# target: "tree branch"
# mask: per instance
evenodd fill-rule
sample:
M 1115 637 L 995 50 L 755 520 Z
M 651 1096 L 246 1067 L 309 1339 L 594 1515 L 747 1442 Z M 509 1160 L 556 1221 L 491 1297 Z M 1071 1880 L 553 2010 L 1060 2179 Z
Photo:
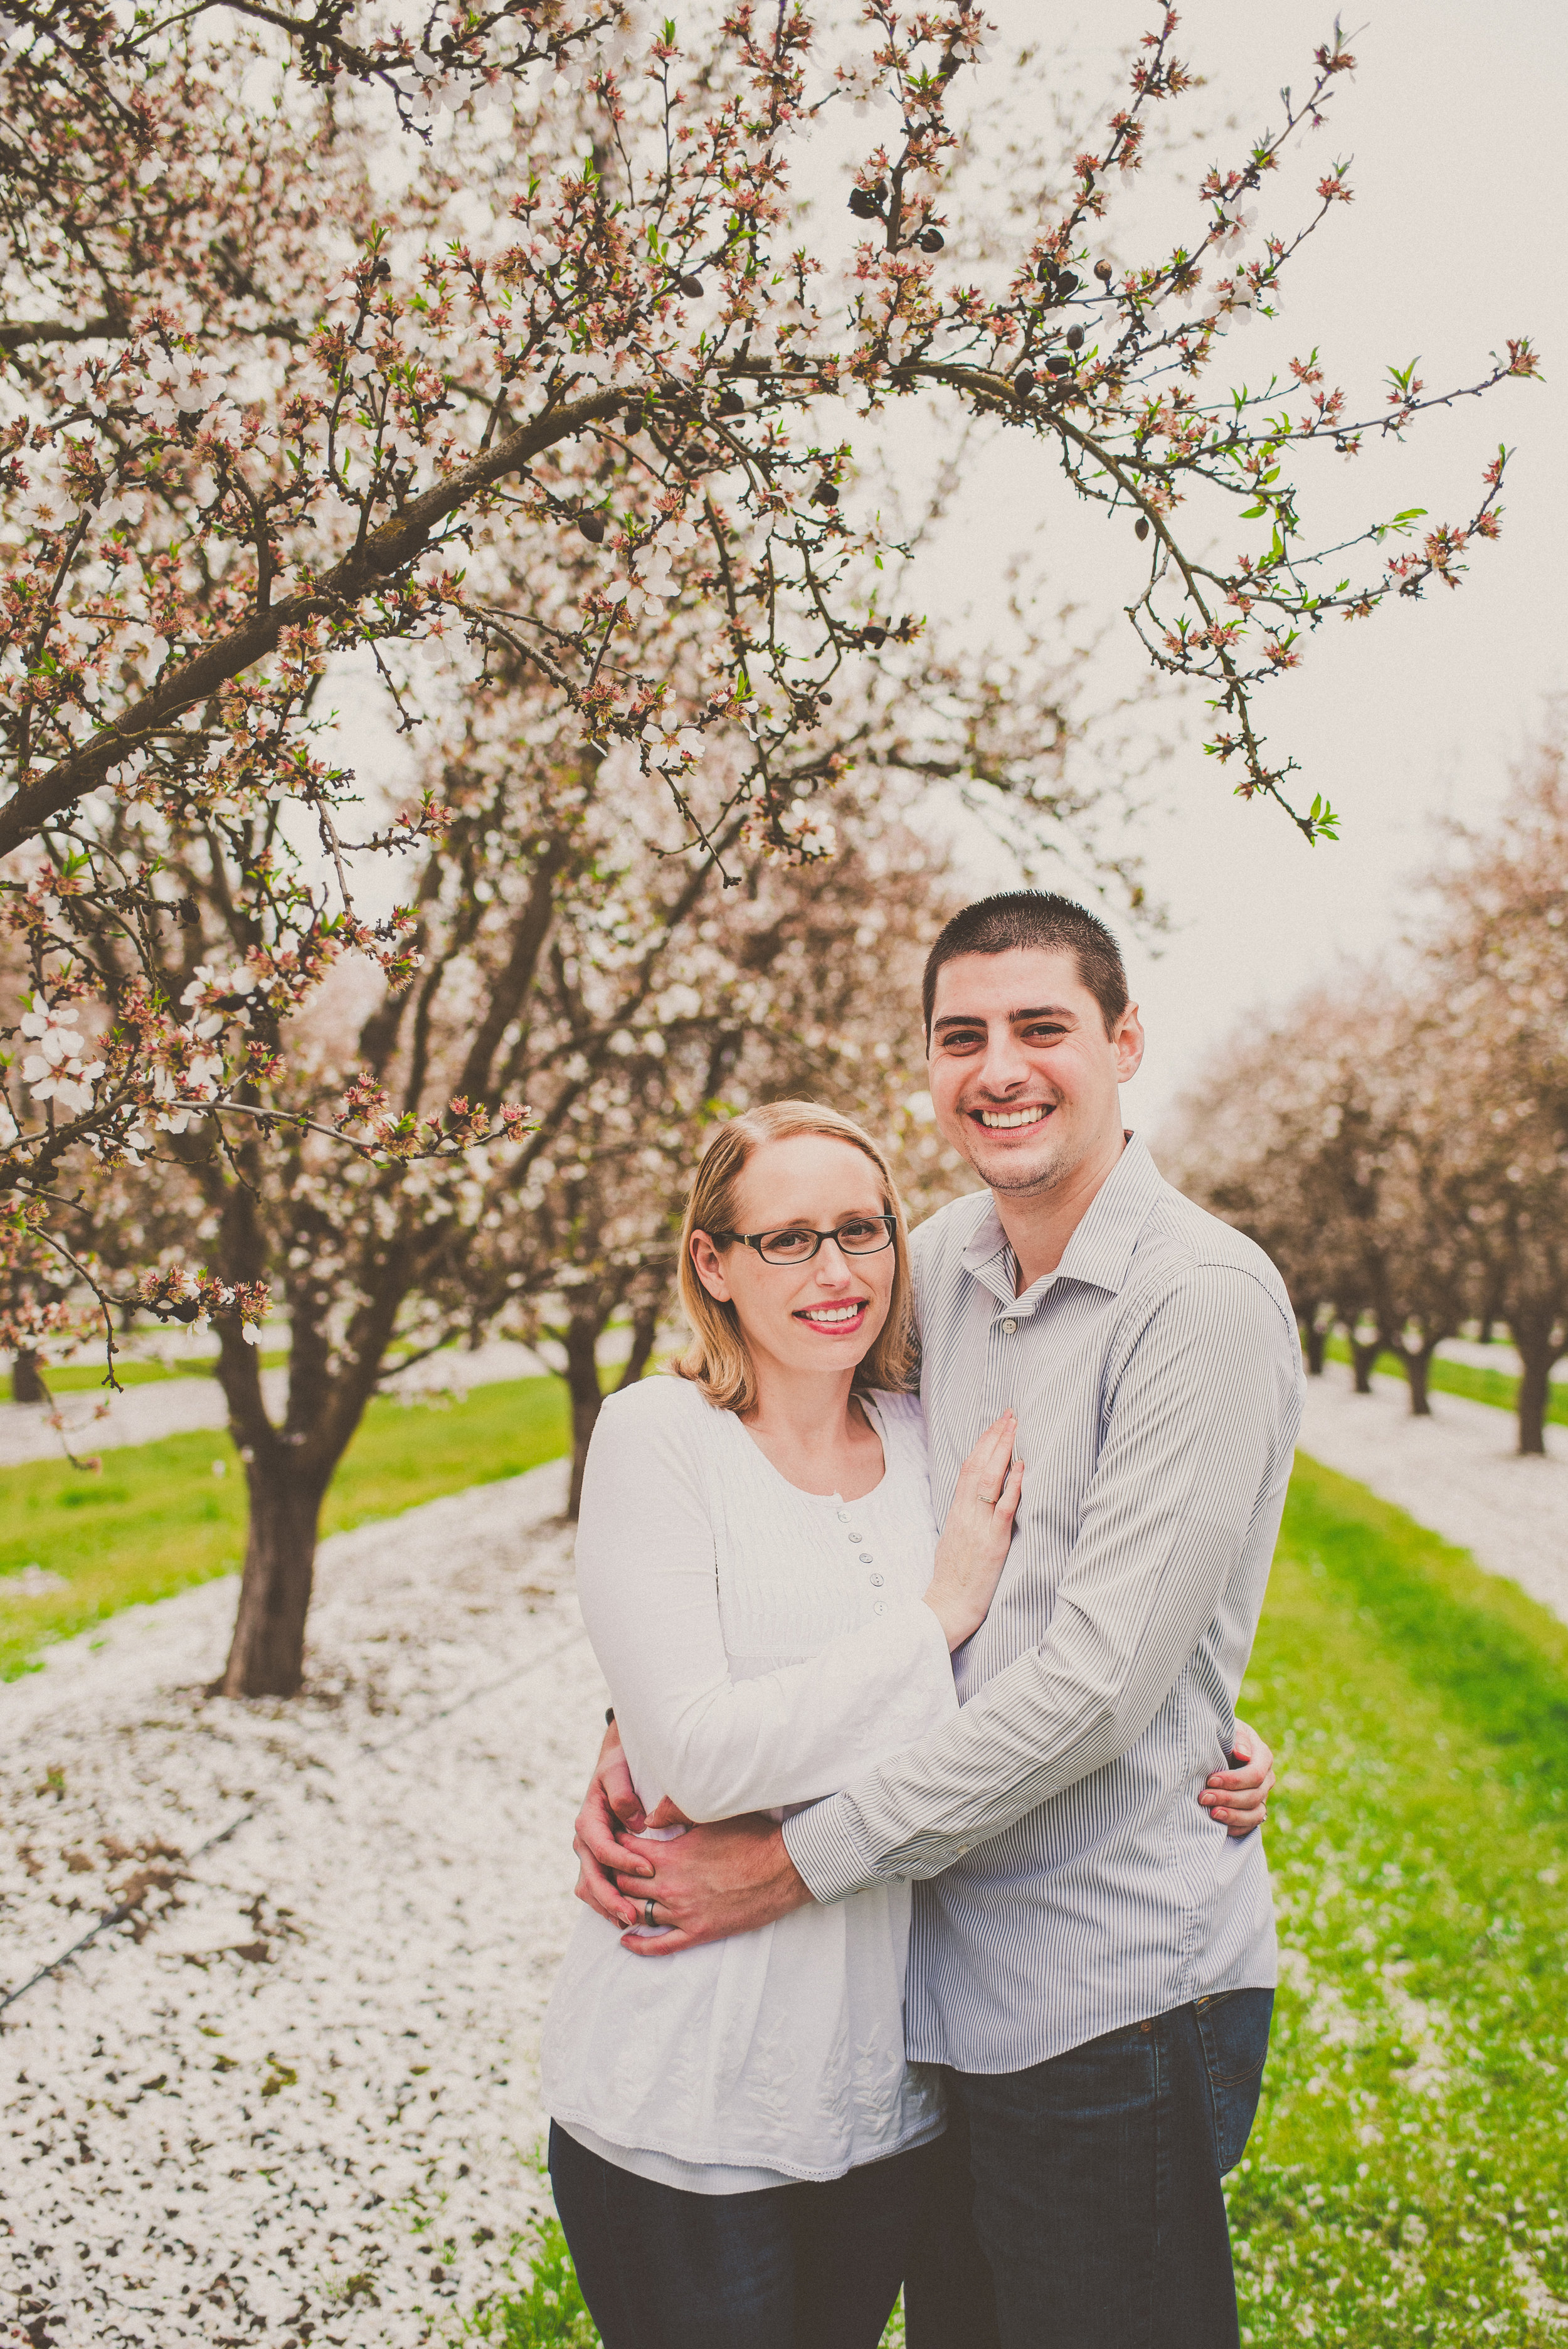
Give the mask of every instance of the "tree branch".
M 627 396 L 625 388 L 607 390 L 552 409 L 510 435 L 498 447 L 422 492 L 309 589 L 276 603 L 193 655 L 80 751 L 20 787 L 0 811 L 0 858 L 32 838 L 43 823 L 104 782 L 112 770 L 141 745 L 275 649 L 284 634 L 333 609 L 358 603 L 371 589 L 419 555 L 438 525 L 486 489 L 549 448 L 619 409 Z

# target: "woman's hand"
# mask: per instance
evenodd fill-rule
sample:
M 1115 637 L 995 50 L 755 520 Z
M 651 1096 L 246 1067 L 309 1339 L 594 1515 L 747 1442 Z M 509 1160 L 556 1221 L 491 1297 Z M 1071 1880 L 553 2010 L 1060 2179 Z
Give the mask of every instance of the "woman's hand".
M 624 1929 L 635 1921 L 639 1913 L 614 1881 L 618 1871 L 634 1878 L 646 1872 L 645 1864 L 625 1850 L 622 1838 L 673 1826 L 691 1824 L 667 1796 L 661 1800 L 651 1816 L 645 1817 L 625 1760 L 618 1725 L 612 1717 L 575 1826 L 574 1848 L 581 1864 L 575 1896 L 613 1923 Z
M 1240 1767 L 1211 1774 L 1197 1799 L 1233 1838 L 1243 1837 L 1263 1825 L 1267 1816 L 1267 1798 L 1275 1783 L 1273 1753 L 1257 1732 L 1237 1718 L 1231 1748 Z
M 1017 1422 L 1009 1409 L 982 1435 L 962 1468 L 936 1553 L 933 1580 L 923 1597 L 941 1621 L 951 1652 L 965 1642 L 983 1622 L 1006 1563 L 1025 1464 L 1012 1456 Z

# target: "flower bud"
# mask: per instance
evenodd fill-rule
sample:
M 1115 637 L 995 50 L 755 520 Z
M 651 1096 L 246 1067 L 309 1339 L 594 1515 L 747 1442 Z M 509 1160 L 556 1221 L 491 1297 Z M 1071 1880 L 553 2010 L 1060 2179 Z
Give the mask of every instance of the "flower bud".
M 582 536 L 590 543 L 596 546 L 603 544 L 605 535 L 605 524 L 603 517 L 596 513 L 584 513 L 577 517 L 577 527 Z
M 1146 541 L 1150 533 L 1150 525 L 1147 516 L 1140 515 L 1135 523 L 1135 535 L 1140 541 Z
M 1068 350 L 1075 352 L 1081 348 L 1084 339 L 1084 331 L 1082 327 L 1075 325 L 1068 330 L 1065 338 Z

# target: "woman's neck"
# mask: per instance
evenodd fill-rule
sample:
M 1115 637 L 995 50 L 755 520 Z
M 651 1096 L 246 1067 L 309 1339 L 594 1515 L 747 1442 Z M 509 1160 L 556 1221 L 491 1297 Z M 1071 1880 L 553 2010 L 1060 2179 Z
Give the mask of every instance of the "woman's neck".
M 848 1498 L 861 1497 L 880 1482 L 882 1472 L 881 1440 L 872 1423 L 852 1400 L 853 1371 L 818 1375 L 790 1371 L 782 1365 L 757 1361 L 757 1403 L 743 1416 L 748 1431 L 779 1473 L 800 1489 L 821 1495 L 842 1492 Z
M 861 1414 L 851 1413 L 852 1371 L 811 1373 L 754 1357 L 758 1398 L 745 1416 L 748 1424 L 803 1444 L 831 1441 L 848 1432 L 852 1419 L 858 1423 Z

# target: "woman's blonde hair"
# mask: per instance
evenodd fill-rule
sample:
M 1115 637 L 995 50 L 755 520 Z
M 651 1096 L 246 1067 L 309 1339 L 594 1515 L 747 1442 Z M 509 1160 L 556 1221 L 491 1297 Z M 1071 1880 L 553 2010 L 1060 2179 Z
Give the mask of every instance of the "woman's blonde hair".
M 751 1109 L 718 1126 L 708 1139 L 696 1174 L 682 1225 L 679 1278 L 682 1304 L 694 1335 L 686 1354 L 674 1365 L 678 1375 L 694 1382 L 715 1407 L 746 1413 L 757 1401 L 757 1376 L 733 1303 L 713 1298 L 697 1276 L 690 1247 L 698 1230 L 713 1237 L 736 1229 L 739 1180 L 754 1152 L 769 1143 L 815 1134 L 848 1143 L 869 1158 L 881 1177 L 885 1210 L 895 1218 L 893 1278 L 887 1320 L 855 1372 L 856 1389 L 905 1392 L 913 1386 L 917 1356 L 906 1218 L 886 1155 L 874 1139 L 837 1111 L 805 1101 L 785 1101 Z

